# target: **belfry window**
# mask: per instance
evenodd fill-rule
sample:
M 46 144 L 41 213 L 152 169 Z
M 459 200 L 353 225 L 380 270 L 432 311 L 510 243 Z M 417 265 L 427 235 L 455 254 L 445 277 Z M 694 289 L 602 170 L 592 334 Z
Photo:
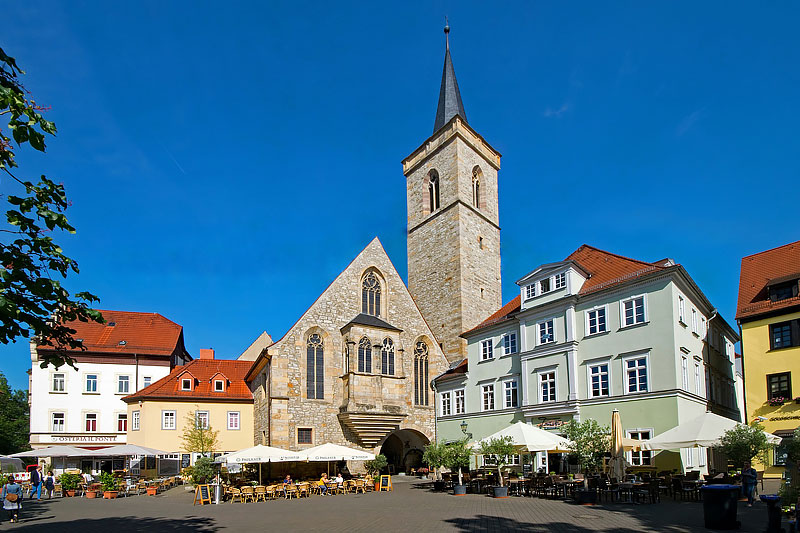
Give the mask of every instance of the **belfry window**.
M 416 343 L 414 351 L 414 383 L 415 405 L 425 406 L 429 405 L 428 390 L 428 348 L 425 342 L 420 341 Z
M 363 278 L 362 285 L 362 313 L 363 313 L 375 316 L 379 316 L 381 312 L 381 286 L 379 281 L 374 272 L 370 272 Z
M 439 176 L 436 170 L 431 170 L 428 177 L 428 205 L 431 213 L 437 210 L 440 206 L 439 180 Z
M 472 175 L 472 201 L 474 207 L 480 209 L 481 205 L 481 172 L 480 168 L 476 166 L 473 170 Z
M 363 337 L 359 342 L 358 355 L 358 372 L 371 373 L 372 371 L 372 357 L 371 342 L 367 337 Z
M 381 354 L 382 373 L 386 375 L 395 375 L 395 353 L 392 339 L 386 338 L 383 342 Z
M 308 336 L 307 345 L 307 398 L 312 399 L 324 399 L 324 347 L 322 337 L 318 334 L 312 334 Z

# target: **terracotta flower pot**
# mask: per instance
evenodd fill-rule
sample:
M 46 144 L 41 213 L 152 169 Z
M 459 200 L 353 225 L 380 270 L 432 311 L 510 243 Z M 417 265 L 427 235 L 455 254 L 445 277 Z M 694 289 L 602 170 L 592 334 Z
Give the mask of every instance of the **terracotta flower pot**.
M 91 499 L 92 499 L 96 498 L 97 494 L 97 491 L 87 491 L 85 495 L 86 495 L 86 498 Z
M 114 499 L 118 496 L 118 491 L 104 491 L 103 494 L 103 499 Z
M 155 496 L 157 492 L 157 490 L 155 487 L 149 488 L 151 487 L 147 488 L 147 494 L 151 496 Z
M 68 497 L 74 497 L 76 491 L 74 490 L 67 490 L 66 493 Z

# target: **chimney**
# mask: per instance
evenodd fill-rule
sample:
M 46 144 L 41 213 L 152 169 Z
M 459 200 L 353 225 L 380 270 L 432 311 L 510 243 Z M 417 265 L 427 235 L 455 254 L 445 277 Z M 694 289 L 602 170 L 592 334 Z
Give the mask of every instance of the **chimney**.
M 214 360 L 215 356 L 214 353 L 214 349 L 200 349 L 199 352 L 199 359 L 204 360 Z

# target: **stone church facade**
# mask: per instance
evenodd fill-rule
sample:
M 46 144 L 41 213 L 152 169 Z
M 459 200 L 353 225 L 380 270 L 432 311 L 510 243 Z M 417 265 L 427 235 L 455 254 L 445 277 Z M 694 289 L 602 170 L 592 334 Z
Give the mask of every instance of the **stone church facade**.
M 435 439 L 436 406 L 431 382 L 466 356 L 466 342 L 459 335 L 480 323 L 501 306 L 500 243 L 497 176 L 501 155 L 468 125 L 452 64 L 448 42 L 433 135 L 402 162 L 407 183 L 408 287 L 404 284 L 377 238 L 352 261 L 280 340 L 261 350 L 246 378 L 254 395 L 254 443 L 296 450 L 330 442 L 384 454 L 397 472 L 419 465 L 424 445 Z
M 433 437 L 435 424 L 434 397 L 429 382 L 448 368 L 447 362 L 434 336 L 380 243 L 376 237 L 331 284 L 280 340 L 271 345 L 257 358 L 248 376 L 255 403 L 255 442 L 286 449 L 299 450 L 328 442 L 377 452 L 393 432 L 402 443 L 419 450 Z M 406 468 L 409 449 L 393 453 L 397 468 Z

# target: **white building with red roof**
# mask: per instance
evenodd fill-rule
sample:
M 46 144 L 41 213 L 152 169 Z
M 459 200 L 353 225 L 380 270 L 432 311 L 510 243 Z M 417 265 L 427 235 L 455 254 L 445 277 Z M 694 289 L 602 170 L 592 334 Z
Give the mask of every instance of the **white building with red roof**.
M 122 398 L 148 386 L 168 375 L 174 366 L 186 364 L 191 359 L 184 346 L 183 327 L 156 313 L 146 313 L 104 310 L 105 324 L 77 321 L 69 325 L 76 331 L 74 337 L 81 340 L 86 350 L 68 349 L 67 353 L 75 361 L 74 368 L 64 365 L 57 369 L 52 366 L 40 367 L 43 355 L 55 349 L 51 346 L 31 344 L 30 397 L 30 444 L 33 449 L 62 444 L 91 449 L 126 443 L 128 424 L 127 407 Z M 88 463 L 76 466 L 95 471 L 112 466 Z

